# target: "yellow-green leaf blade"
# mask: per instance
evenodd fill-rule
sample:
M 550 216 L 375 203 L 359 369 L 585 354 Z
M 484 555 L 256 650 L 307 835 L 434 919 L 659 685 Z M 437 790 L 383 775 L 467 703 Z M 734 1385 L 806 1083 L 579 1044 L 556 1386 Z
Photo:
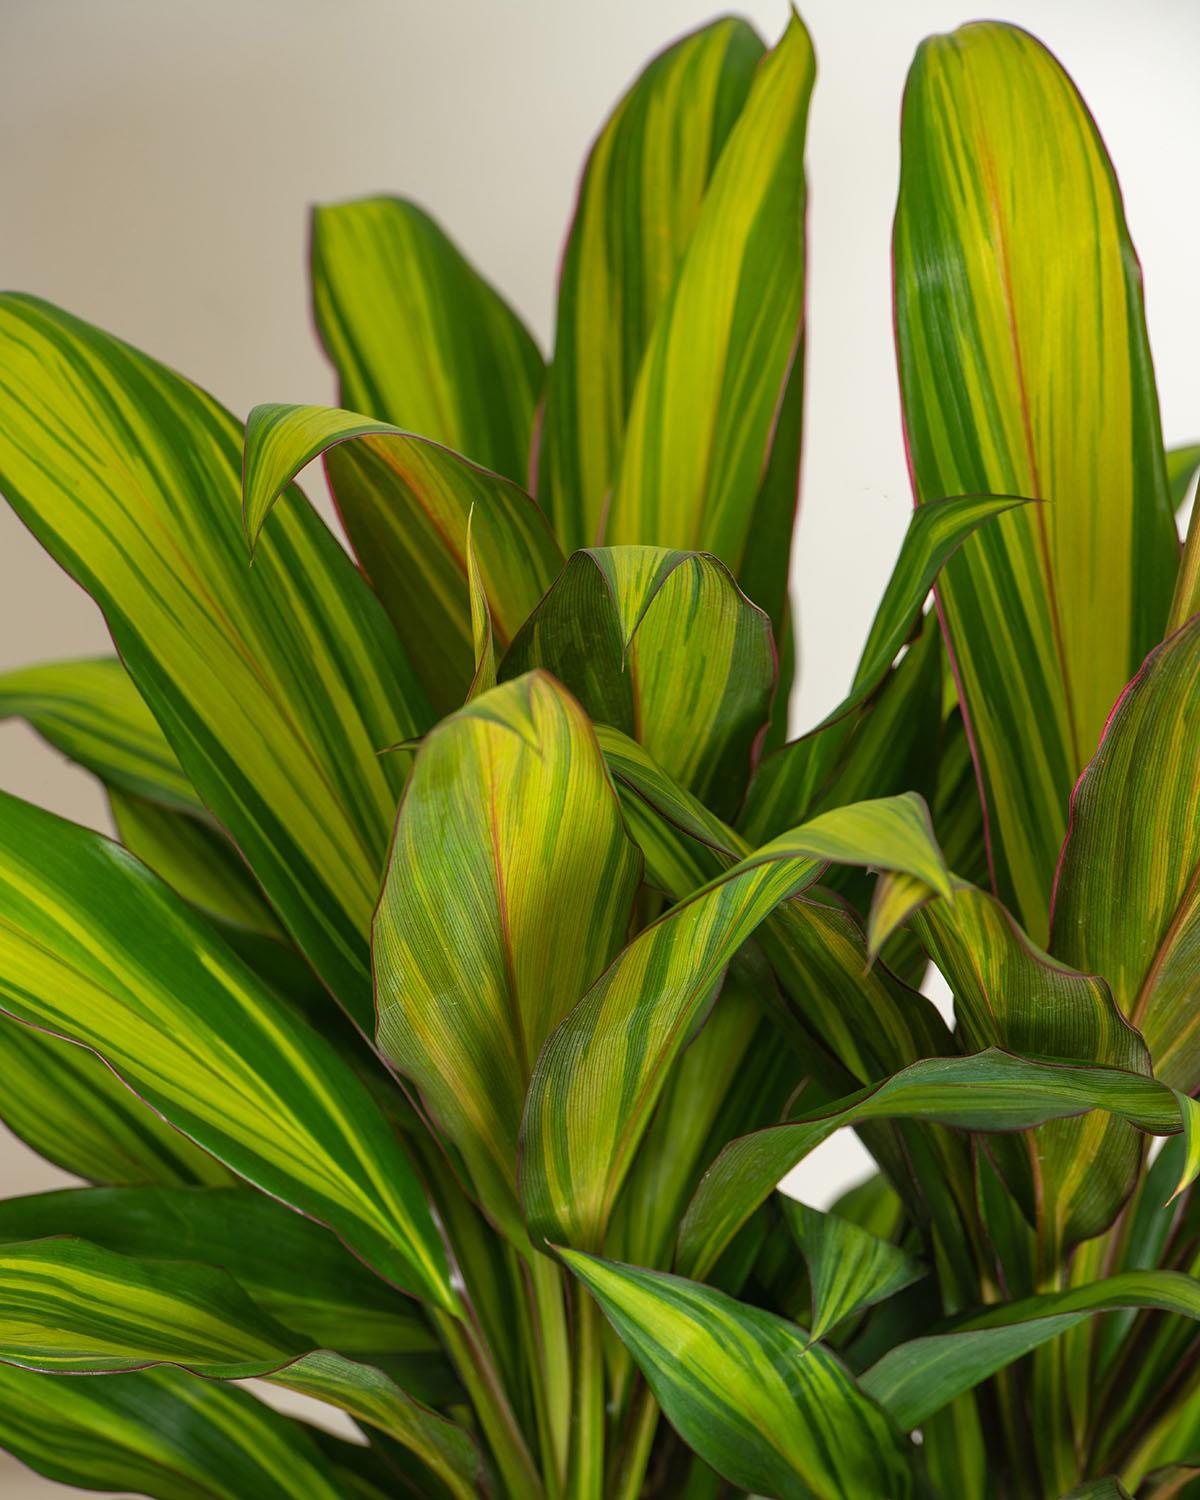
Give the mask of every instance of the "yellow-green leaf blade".
M 1033 38 L 1016 28 L 984 22 L 923 43 L 910 74 L 902 127 L 902 173 L 894 243 L 897 333 L 904 415 L 917 502 L 968 492 L 1024 494 L 1047 502 L 995 522 L 951 560 L 938 590 L 982 769 L 998 889 L 1036 941 L 1045 941 L 1048 902 L 1071 786 L 1095 744 L 1113 700 L 1161 633 L 1175 568 L 1175 539 L 1137 267 L 1113 171 L 1095 126 L 1065 72 Z
M 526 483 L 534 415 L 544 376 L 542 355 L 515 313 L 467 261 L 431 217 L 413 203 L 398 198 L 380 197 L 315 208 L 312 225 L 312 289 L 315 320 L 326 350 L 338 374 L 340 404 L 434 440 L 519 483 Z

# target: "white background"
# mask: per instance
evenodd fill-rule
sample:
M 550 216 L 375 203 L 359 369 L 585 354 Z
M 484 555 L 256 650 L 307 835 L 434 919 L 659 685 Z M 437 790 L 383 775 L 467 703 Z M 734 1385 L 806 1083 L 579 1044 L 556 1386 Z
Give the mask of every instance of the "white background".
M 454 0 L 205 0 L 0 0 L 0 282 L 59 301 L 180 368 L 241 413 L 260 400 L 331 402 L 334 388 L 310 328 L 304 267 L 308 204 L 385 190 L 408 194 L 428 207 L 550 347 L 556 267 L 585 149 L 616 97 L 653 51 L 716 13 L 695 0 Z M 807 437 L 794 577 L 804 659 L 798 723 L 809 723 L 843 691 L 906 522 L 909 500 L 902 453 L 890 321 L 889 239 L 897 176 L 899 103 L 908 62 L 920 37 L 974 18 L 968 0 L 809 0 L 802 9 L 817 47 L 819 73 L 810 124 L 810 248 Z M 1035 31 L 1067 65 L 1096 115 L 1123 183 L 1131 228 L 1146 272 L 1148 317 L 1168 441 L 1200 437 L 1197 147 L 1200 143 L 1200 6 L 1189 0 L 1042 0 L 1008 4 L 1001 14 Z M 0 665 L 106 649 L 97 613 L 6 513 L 0 515 Z M 15 725 L 0 726 L 0 786 L 101 827 L 105 815 L 93 788 Z M 51 1175 L 0 1141 L 0 1192 L 48 1183 Z M 823 1202 L 849 1167 L 833 1150 L 809 1174 L 808 1196 Z M 783 0 L 740 5 L 771 40 L 787 19 Z M 0 1467 L 0 1494 L 26 1494 Z

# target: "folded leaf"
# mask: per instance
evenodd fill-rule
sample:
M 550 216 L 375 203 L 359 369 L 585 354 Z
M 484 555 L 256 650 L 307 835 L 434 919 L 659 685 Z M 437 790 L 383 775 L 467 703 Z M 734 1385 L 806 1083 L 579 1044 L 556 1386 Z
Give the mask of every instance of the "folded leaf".
M 954 1397 L 1093 1314 L 1123 1308 L 1161 1309 L 1185 1318 L 1200 1319 L 1200 1281 L 1169 1269 L 1120 1273 L 1100 1281 L 997 1306 L 959 1322 L 953 1330 L 913 1340 L 889 1351 L 859 1379 L 863 1389 L 873 1395 L 905 1431 L 917 1426 Z
M 72 1237 L 0 1245 L 0 1360 L 28 1369 L 61 1374 L 114 1374 L 166 1363 L 217 1379 L 258 1378 L 340 1406 L 418 1453 L 461 1500 L 477 1496 L 478 1460 L 472 1442 L 461 1429 L 409 1397 L 381 1371 L 312 1346 L 258 1309 L 233 1277 L 213 1267 L 181 1261 L 135 1260 Z
M 1114 698 L 1161 633 L 1175 570 L 1176 546 L 1138 269 L 1111 164 L 1087 109 L 1058 63 L 1026 31 L 986 22 L 923 42 L 909 76 L 902 123 L 902 171 L 894 241 L 897 334 L 903 408 L 915 497 L 920 504 L 963 492 L 1023 494 L 1047 500 L 984 529 L 948 565 L 938 592 L 981 767 L 998 891 L 1036 942 L 1045 941 L 1049 896 L 1072 784 L 1093 749 Z
M 475 668 L 467 548 L 468 529 L 499 647 L 506 646 L 558 573 L 562 555 L 540 510 L 523 490 L 437 444 L 351 412 L 308 406 L 267 405 L 254 408 L 247 424 L 243 503 L 246 532 L 253 546 L 278 497 L 303 466 L 322 453 L 342 519 L 363 568 L 396 625 L 429 696 L 440 713 L 462 703 Z
M 625 937 L 642 862 L 624 832 L 618 803 L 585 713 L 553 679 L 537 671 L 483 695 L 435 728 L 421 744 L 401 807 L 374 930 L 380 1049 L 399 1070 L 417 1084 L 433 1117 L 462 1154 L 485 1209 L 523 1246 L 528 1244 L 515 1198 L 518 1131 L 530 1073 L 546 1038 L 610 961 Z
M 743 107 L 764 48 L 751 26 L 737 18 L 723 18 L 675 43 L 649 64 L 611 114 L 589 155 L 564 255 L 557 310 L 555 353 L 547 385 L 539 496 L 554 520 L 556 532 L 569 549 L 597 543 L 623 444 L 626 422 L 644 352 L 673 285 L 727 137 Z
M 811 1338 L 818 1339 L 853 1313 L 878 1303 L 925 1275 L 927 1269 L 898 1246 L 832 1212 L 826 1214 L 779 1193 L 777 1204 L 805 1259 L 810 1282 L 812 1309 Z
M 905 868 L 947 889 L 947 877 L 920 798 L 908 796 L 838 809 L 769 843 L 678 904 L 631 943 L 546 1042 L 531 1080 L 522 1133 L 521 1194 L 534 1235 L 554 1243 L 599 1248 L 616 1196 L 663 1087 L 666 1072 L 692 1033 L 732 957 L 779 903 L 815 881 L 827 860 Z
M 1103 974 L 1123 1011 L 1145 1037 L 1158 1077 L 1188 1093 L 1200 1084 L 1200 814 L 1196 797 L 1200 772 L 1200 616 L 1196 617 L 1152 653 L 1117 703 L 1096 754 L 1079 781 L 1071 801 L 1071 824 L 1056 885 L 1052 947 L 1072 966 Z
M 456 1309 L 444 1250 L 420 1186 L 384 1116 L 350 1066 L 286 1008 L 206 925 L 160 881 L 112 842 L 0 793 L 0 1011 L 93 1050 L 160 1115 L 243 1178 L 330 1227 L 378 1273 L 450 1310 Z
M 38 1473 L 64 1484 L 122 1492 L 133 1490 L 163 1500 L 283 1500 L 346 1500 L 309 1427 L 279 1414 L 241 1390 L 167 1369 L 95 1379 L 69 1379 L 17 1369 L 0 1362 L 0 1445 Z
M 314 208 L 312 224 L 312 288 L 314 317 L 325 349 L 338 374 L 340 404 L 431 438 L 520 483 L 526 482 L 534 414 L 544 375 L 543 359 L 517 315 L 475 270 L 427 213 L 402 198 L 379 197 Z
M 703 1278 L 740 1227 L 790 1169 L 838 1129 L 872 1119 L 924 1119 L 972 1131 L 989 1132 L 1025 1129 L 1099 1108 L 1120 1116 L 1144 1132 L 1168 1135 L 1184 1132 L 1189 1144 L 1181 1188 L 1200 1174 L 1200 1104 L 1147 1076 L 1112 1068 L 1036 1062 L 992 1048 L 963 1058 L 930 1058 L 816 1112 L 729 1143 L 708 1171 L 681 1224 L 675 1267 L 683 1274 Z
M 611 725 L 636 738 L 675 780 L 719 811 L 732 812 L 741 801 L 759 739 L 766 728 L 775 681 L 775 653 L 770 622 L 740 591 L 725 567 L 713 557 L 653 547 L 624 546 L 575 552 L 544 600 L 521 629 L 500 667 L 503 678 L 543 666 L 573 691 L 593 719 Z
M 386 617 L 340 546 L 298 493 L 281 509 L 267 554 L 249 570 L 237 517 L 241 448 L 239 423 L 195 387 L 122 343 L 36 299 L 8 296 L 0 302 L 0 389 L 8 414 L 0 440 L 0 489 L 48 551 L 100 604 L 129 673 L 207 807 L 234 839 L 284 924 L 328 986 L 364 1028 L 371 1019 L 367 933 L 403 769 L 399 759 L 376 752 L 428 727 L 428 706 Z
M 706 1462 L 741 1490 L 787 1500 L 858 1500 L 899 1500 L 916 1492 L 911 1452 L 881 1410 L 859 1390 L 836 1356 L 785 1320 L 696 1283 L 563 1250 L 563 1258 L 596 1299 L 641 1368 L 664 1413 L 685 1440 Z
M 812 43 L 794 12 L 782 39 L 757 70 L 749 95 L 717 163 L 669 298 L 657 320 L 636 383 L 603 540 L 711 551 L 738 575 L 755 547 L 756 497 L 767 466 L 781 398 L 799 352 L 804 300 L 804 154 L 807 112 L 815 71 Z M 771 529 L 771 575 L 786 579 L 789 547 Z

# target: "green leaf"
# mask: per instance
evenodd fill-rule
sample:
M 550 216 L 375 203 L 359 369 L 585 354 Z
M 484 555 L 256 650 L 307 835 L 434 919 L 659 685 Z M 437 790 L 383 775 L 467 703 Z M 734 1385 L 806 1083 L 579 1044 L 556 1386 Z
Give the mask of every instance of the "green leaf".
M 927 1274 L 927 1269 L 898 1246 L 835 1213 L 824 1213 L 781 1194 L 775 1200 L 804 1257 L 810 1281 L 812 1308 L 811 1338 L 819 1339 L 851 1314 L 882 1301 Z
M 897 338 L 905 425 L 916 498 L 921 503 L 966 492 L 1023 494 L 1047 500 L 989 526 L 950 562 L 938 588 L 963 701 L 980 761 L 998 891 L 1036 942 L 1045 942 L 1049 896 L 1072 786 L 1096 743 L 1113 700 L 1162 632 L 1177 556 L 1138 269 L 1111 164 L 1085 105 L 1056 61 L 1026 31 L 984 22 L 923 42 L 910 73 L 902 122 L 902 167 L 894 246 Z
M 280 918 L 323 980 L 364 1028 L 371 1018 L 367 932 L 403 770 L 400 760 L 376 752 L 427 728 L 429 711 L 393 630 L 346 554 L 298 492 L 281 508 L 268 552 L 250 571 L 237 518 L 241 449 L 240 425 L 197 388 L 111 337 L 35 299 L 7 296 L 0 303 L 0 394 L 8 413 L 0 439 L 0 489 L 49 552 L 101 605 L 121 657 L 199 795 L 239 847 Z
M 521 1191 L 533 1234 L 551 1242 L 599 1248 L 619 1189 L 660 1094 L 668 1068 L 687 1041 L 732 957 L 779 903 L 815 881 L 826 860 L 904 868 L 949 889 L 922 800 L 912 795 L 838 809 L 764 846 L 690 896 L 634 939 L 546 1042 L 531 1081 L 524 1120 Z
M 1177 512 L 1184 501 L 1192 479 L 1200 465 L 1200 444 L 1189 444 L 1166 450 L 1166 471 L 1172 506 Z
M 243 500 L 246 531 L 253 547 L 268 515 L 298 470 L 322 453 L 345 529 L 365 570 L 397 628 L 429 696 L 440 713 L 462 703 L 475 667 L 467 549 L 468 526 L 498 645 L 503 649 L 538 603 L 561 567 L 561 553 L 540 510 L 523 490 L 434 443 L 351 412 L 308 406 L 268 405 L 255 407 L 247 424 Z
M 1192 616 L 1200 612 L 1200 507 L 1193 506 L 1187 535 L 1180 563 L 1166 629 L 1168 635 L 1174 633 Z
M 953 1330 L 913 1340 L 888 1352 L 859 1379 L 863 1389 L 872 1394 L 904 1430 L 915 1428 L 952 1399 L 1015 1360 L 1095 1313 L 1130 1307 L 1160 1309 L 1185 1318 L 1200 1319 L 1200 1281 L 1177 1272 L 1152 1270 L 1121 1273 L 1097 1282 L 1000 1305 L 956 1323 Z
M 156 1112 L 239 1175 L 331 1228 L 378 1273 L 450 1310 L 457 1309 L 444 1251 L 419 1184 L 384 1116 L 346 1062 L 305 1025 L 158 879 L 112 842 L 0 793 L 0 1010 L 98 1053 Z
M 543 666 L 573 691 L 592 718 L 635 737 L 674 779 L 718 811 L 732 812 L 742 799 L 756 746 L 767 724 L 775 681 L 775 651 L 769 619 L 743 596 L 726 568 L 713 557 L 652 547 L 625 546 L 575 552 L 550 592 L 521 629 L 500 667 L 502 678 Z
M 1197 815 L 1198 737 L 1200 733 L 1200 615 L 1152 652 L 1115 707 L 1097 752 L 1078 783 L 1071 802 L 1071 824 L 1057 881 L 1053 923 L 1053 950 L 1069 964 L 1105 975 L 1123 1012 L 1145 1037 L 1158 1076 L 1187 1093 L 1200 1085 L 1200 989 L 1200 819 Z
M 338 374 L 340 404 L 437 441 L 522 484 L 526 480 L 534 415 L 544 376 L 543 358 L 517 315 L 467 261 L 431 217 L 414 204 L 398 198 L 380 197 L 315 208 L 312 223 L 312 287 L 314 316 L 324 346 Z
M 539 493 L 565 546 L 575 550 L 598 541 L 623 444 L 628 415 L 643 357 L 693 234 L 714 169 L 747 96 L 764 48 L 751 26 L 737 18 L 724 18 L 680 40 L 650 62 L 610 116 L 589 155 L 564 255 L 558 302 L 554 359 L 547 384 Z
M 739 825 L 752 841 L 770 837 L 806 814 L 834 769 L 860 710 L 880 687 L 910 634 L 941 568 L 981 525 L 1026 503 L 1018 497 L 968 494 L 940 500 L 918 508 L 911 517 L 894 567 L 871 627 L 848 695 L 807 733 L 777 750 L 763 762 L 753 781 Z
M 116 1374 L 165 1363 L 216 1379 L 258 1378 L 339 1406 L 417 1452 L 461 1500 L 477 1496 L 478 1460 L 471 1440 L 453 1424 L 409 1397 L 382 1371 L 312 1346 L 261 1311 L 232 1276 L 214 1267 L 179 1261 L 136 1260 L 75 1238 L 53 1238 L 0 1246 L 0 1360 L 28 1369 L 61 1374 Z
M 165 1500 L 283 1500 L 345 1500 L 309 1429 L 239 1390 L 168 1369 L 95 1379 L 69 1379 L 17 1369 L 0 1362 L 0 1444 L 38 1473 L 67 1485 L 122 1492 L 135 1491 Z
M 834 1355 L 791 1323 L 705 1286 L 563 1249 L 561 1256 L 594 1296 L 639 1365 L 670 1423 L 704 1460 L 742 1490 L 789 1500 L 858 1500 L 900 1500 L 916 1491 L 910 1452 L 884 1414 L 858 1387 Z
M 714 1162 L 695 1195 L 680 1228 L 676 1267 L 683 1274 L 703 1278 L 742 1224 L 793 1167 L 839 1128 L 873 1119 L 923 1119 L 978 1132 L 1017 1131 L 1098 1108 L 1119 1115 L 1146 1133 L 1172 1134 L 1184 1131 L 1191 1146 L 1200 1132 L 1200 1105 L 1151 1078 L 1114 1068 L 1037 1062 L 992 1048 L 969 1056 L 929 1058 L 816 1112 L 729 1143 Z M 1183 1183 L 1194 1179 L 1200 1163 L 1189 1159 Z
M 149 1110 L 97 1056 L 48 1034 L 4 1018 L 0 1020 L 0 1075 L 4 1080 L 0 1113 L 8 1127 L 36 1152 L 75 1176 L 103 1184 L 226 1184 L 233 1179 L 224 1167 Z
M 612 959 L 625 936 L 642 862 L 625 835 L 619 807 L 589 722 L 577 703 L 550 677 L 537 671 L 483 695 L 433 730 L 421 744 L 401 807 L 374 930 L 380 1049 L 396 1068 L 416 1083 L 433 1118 L 461 1152 L 483 1205 L 521 1247 L 528 1244 L 516 1202 L 516 1159 L 521 1114 L 531 1071 L 547 1036 Z
M 474 550 L 472 536 L 473 510 L 468 516 L 466 547 L 474 669 L 467 696 L 470 700 L 491 689 L 497 683 L 494 635 L 490 606 Z
M 799 351 L 804 303 L 804 154 L 807 112 L 816 67 L 808 34 L 794 12 L 782 40 L 762 62 L 716 166 L 672 290 L 656 322 L 637 378 L 603 540 L 711 551 L 739 576 L 754 559 L 758 491 L 769 459 L 779 405 Z M 786 579 L 789 547 L 772 529 L 764 538 L 772 577 Z
M 264 1195 L 237 1188 L 121 1187 L 70 1189 L 0 1201 L 0 1243 L 75 1234 L 113 1253 L 159 1261 L 201 1262 L 222 1266 L 268 1315 L 315 1344 L 358 1355 L 436 1356 L 440 1350 L 426 1319 L 414 1303 L 377 1278 L 328 1231 Z

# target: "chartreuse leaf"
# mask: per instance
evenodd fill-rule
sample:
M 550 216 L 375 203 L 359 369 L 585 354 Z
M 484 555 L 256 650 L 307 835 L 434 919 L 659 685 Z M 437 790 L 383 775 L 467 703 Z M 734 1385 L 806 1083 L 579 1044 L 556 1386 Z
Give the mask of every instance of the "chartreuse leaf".
M 738 1229 L 788 1171 L 839 1128 L 873 1119 L 923 1119 L 978 1132 L 1017 1131 L 1098 1108 L 1120 1116 L 1144 1132 L 1167 1135 L 1183 1132 L 1190 1145 L 1182 1183 L 1194 1180 L 1200 1165 L 1194 1145 L 1200 1132 L 1200 1104 L 1145 1075 L 1107 1067 L 1039 1062 L 992 1048 L 969 1056 L 929 1058 L 818 1111 L 734 1141 L 725 1147 L 702 1181 L 681 1225 L 675 1268 L 685 1275 L 704 1277 Z
M 254 408 L 247 423 L 243 503 L 246 532 L 253 546 L 269 513 L 298 470 L 322 452 L 340 513 L 355 551 L 401 636 L 433 704 L 443 713 L 461 704 L 472 677 L 474 658 L 467 547 L 468 524 L 479 575 L 488 598 L 497 645 L 505 647 L 562 567 L 561 553 L 538 506 L 516 485 L 469 462 L 437 444 L 355 413 L 311 406 L 264 405 Z
M 264 1195 L 237 1188 L 121 1187 L 70 1189 L 0 1201 L 0 1242 L 7 1243 L 74 1234 L 114 1253 L 159 1261 L 205 1262 L 223 1267 L 268 1315 L 319 1345 L 362 1356 L 436 1357 L 440 1349 L 418 1305 L 377 1278 L 328 1231 Z
M 202 391 L 113 338 L 35 299 L 7 295 L 0 303 L 0 394 L 8 414 L 0 438 L 0 489 L 49 552 L 101 605 L 125 665 L 205 804 L 235 841 L 277 913 L 320 976 L 363 1027 L 371 1020 L 367 932 L 403 770 L 401 758 L 376 752 L 427 728 L 430 711 L 393 630 L 345 552 L 298 493 L 283 506 L 264 556 L 249 570 L 237 516 L 241 447 L 240 425 Z
M 311 273 L 314 315 L 322 341 L 338 375 L 341 404 L 431 438 L 514 480 L 525 483 L 534 415 L 544 376 L 543 358 L 516 314 L 467 261 L 431 217 L 414 204 L 398 198 L 379 197 L 317 208 L 313 212 Z
M 99 1379 L 67 1379 L 18 1369 L 0 1362 L 0 1445 L 41 1475 L 80 1488 L 142 1493 L 163 1500 L 287 1500 L 344 1500 L 344 1494 L 308 1427 L 281 1415 L 238 1389 L 166 1368 Z
M 725 566 L 710 556 L 655 547 L 623 546 L 575 552 L 552 588 L 517 635 L 501 666 L 501 676 L 510 677 L 539 666 L 551 672 L 573 691 L 594 720 L 612 725 L 639 740 L 672 778 L 713 807 L 731 813 L 742 799 L 757 741 L 767 724 L 775 681 L 775 652 L 769 619 L 743 596 Z
M 962 697 L 980 759 L 998 890 L 1036 942 L 1045 942 L 1049 898 L 1071 787 L 1092 751 L 1115 697 L 1161 634 L 1178 557 L 1136 258 L 1128 237 L 1117 182 L 1095 125 L 1068 77 L 1041 44 L 1017 28 L 985 22 L 922 43 L 909 76 L 902 122 L 902 166 L 894 245 L 897 338 L 905 426 L 917 502 L 968 492 L 1022 494 L 1046 500 L 988 526 L 949 562 L 939 588 Z
M 1200 770 L 1200 616 L 1196 617 L 1151 653 L 1118 702 L 1097 752 L 1078 783 L 1071 804 L 1071 825 L 1056 886 L 1052 947 L 1066 963 L 1105 975 L 1123 1012 L 1146 1039 L 1158 1077 L 1188 1093 L 1200 1084 Z
M 878 1400 L 905 1431 L 919 1425 L 946 1403 L 1021 1356 L 1096 1313 L 1125 1308 L 1159 1309 L 1189 1319 L 1200 1319 L 1200 1280 L 1168 1269 L 1124 1272 L 1093 1283 L 997 1306 L 960 1321 L 949 1331 L 930 1335 L 896 1346 L 860 1377 L 861 1386 Z
M 461 1500 L 475 1500 L 479 1467 L 473 1443 L 461 1429 L 409 1397 L 382 1371 L 312 1346 L 257 1307 L 232 1275 L 215 1267 L 186 1262 L 132 1259 L 77 1238 L 63 1237 L 0 1246 L 0 1360 L 28 1369 L 61 1374 L 114 1374 L 166 1363 L 221 1380 L 254 1377 L 336 1404 L 416 1451 Z
M 528 1082 L 543 1042 L 611 960 L 625 936 L 642 864 L 624 831 L 619 806 L 586 714 L 555 680 L 537 671 L 483 695 L 429 733 L 417 754 L 400 812 L 374 929 L 380 1049 L 419 1088 L 432 1115 L 460 1151 L 485 1209 L 522 1245 L 528 1244 L 515 1196 L 518 1134 Z
M 671 291 L 657 319 L 636 381 L 604 535 L 605 542 L 675 546 L 712 552 L 739 576 L 754 552 L 758 491 L 771 449 L 781 397 L 798 353 L 804 302 L 805 136 L 808 104 L 815 73 L 812 45 L 802 23 L 794 13 L 780 42 L 758 67 L 744 106 L 722 150 Z M 772 575 L 786 578 L 788 544 L 771 530 Z
M 648 65 L 610 116 L 588 156 L 564 256 L 559 290 L 554 359 L 548 378 L 541 445 L 539 494 L 565 547 L 581 548 L 597 542 L 623 445 L 625 426 L 643 356 L 694 231 L 711 178 L 730 131 L 742 109 L 764 49 L 753 28 L 740 19 L 723 18 L 676 42 Z
M 159 1114 L 232 1170 L 284 1202 L 328 1225 L 378 1273 L 452 1311 L 456 1307 L 443 1248 L 421 1189 L 385 1117 L 348 1064 L 292 1013 L 167 887 L 114 843 L 9 796 L 0 798 L 0 1010 L 94 1051 Z
M 819 1339 L 849 1315 L 881 1301 L 927 1274 L 928 1269 L 898 1246 L 834 1212 L 824 1213 L 779 1193 L 776 1202 L 805 1259 L 809 1277 L 812 1306 L 811 1337 Z
M 666 1072 L 687 1041 L 733 955 L 780 903 L 814 881 L 827 861 L 905 868 L 948 890 L 948 879 L 921 798 L 910 795 L 841 808 L 774 840 L 687 897 L 634 939 L 547 1041 L 532 1076 L 524 1119 L 521 1187 L 527 1218 L 535 1235 L 552 1242 L 599 1249 L 619 1189 L 663 1087 Z
M 1167 623 L 1167 633 L 1171 634 L 1184 625 L 1190 617 L 1200 612 L 1200 507 L 1194 506 L 1190 520 Z
M 103 1184 L 225 1184 L 233 1180 L 228 1170 L 146 1107 L 97 1056 L 58 1038 L 0 1017 L 0 1076 L 4 1077 L 0 1114 L 9 1128 L 39 1154 L 76 1176 Z
M 771 837 L 806 813 L 833 770 L 852 727 L 855 714 L 880 687 L 909 636 L 940 570 L 966 539 L 984 523 L 1025 503 L 1012 496 L 962 495 L 919 507 L 912 515 L 888 583 L 864 645 L 849 694 L 812 729 L 765 759 L 754 777 L 739 826 L 752 841 Z
M 705 1461 L 741 1490 L 790 1500 L 900 1499 L 916 1492 L 910 1450 L 880 1408 L 860 1391 L 837 1357 L 786 1320 L 693 1282 L 563 1249 L 562 1257 L 593 1295 L 636 1360 L 670 1423 Z
M 1166 450 L 1166 470 L 1172 505 L 1177 511 L 1185 499 L 1190 483 L 1200 465 L 1200 444 L 1189 444 Z

